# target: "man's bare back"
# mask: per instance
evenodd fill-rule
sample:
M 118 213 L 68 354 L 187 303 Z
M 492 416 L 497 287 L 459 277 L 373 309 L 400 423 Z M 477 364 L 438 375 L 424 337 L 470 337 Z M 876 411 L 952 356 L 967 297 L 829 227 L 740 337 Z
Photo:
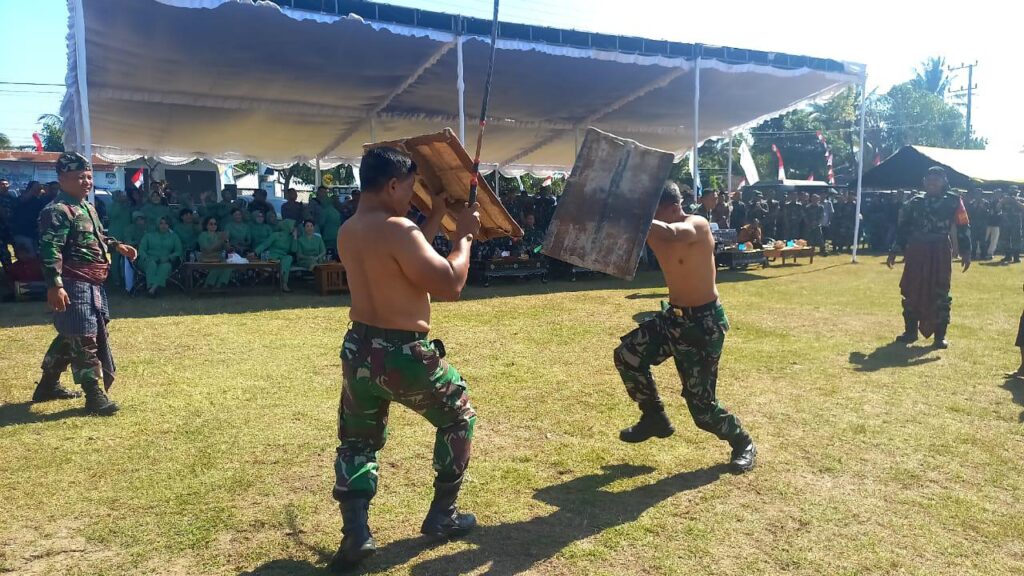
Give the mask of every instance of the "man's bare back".
M 683 216 L 679 220 L 671 223 L 655 220 L 647 241 L 656 256 L 670 292 L 670 303 L 676 306 L 685 307 L 699 306 L 714 301 L 718 298 L 716 283 L 716 268 L 714 260 L 714 241 L 708 221 L 700 216 Z

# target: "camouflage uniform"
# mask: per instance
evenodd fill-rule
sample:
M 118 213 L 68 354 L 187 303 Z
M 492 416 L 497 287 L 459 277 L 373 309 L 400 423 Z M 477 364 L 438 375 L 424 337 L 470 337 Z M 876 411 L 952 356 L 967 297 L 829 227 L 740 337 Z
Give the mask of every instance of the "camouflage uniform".
M 804 207 L 805 236 L 809 245 L 817 247 L 820 253 L 825 253 L 825 241 L 823 231 L 823 224 L 825 216 L 825 207 L 821 204 L 810 204 Z
M 804 206 L 798 202 L 792 201 L 787 201 L 781 208 L 780 216 L 781 232 L 781 240 L 788 240 L 801 239 L 803 235 L 804 210 Z
M 54 312 L 53 321 L 58 333 L 43 359 L 41 384 L 56 384 L 64 370 L 70 365 L 75 383 L 88 391 L 102 382 L 106 390 L 114 383 L 115 367 L 108 343 L 107 326 L 110 320 L 106 294 L 102 286 L 109 272 L 108 253 L 117 247 L 118 241 L 105 235 L 94 208 L 86 200 L 78 201 L 62 191 L 54 201 L 45 207 L 39 217 L 40 239 L 40 253 L 45 281 L 48 287 L 64 287 L 71 303 L 64 312 Z
M 750 438 L 737 417 L 728 412 L 717 400 L 716 391 L 719 361 L 729 323 L 723 307 L 716 301 L 709 304 L 692 308 L 669 307 L 657 316 L 642 323 L 634 330 L 621 338 L 622 344 L 614 351 L 614 361 L 631 399 L 639 404 L 642 411 L 664 409 L 650 367 L 673 357 L 682 382 L 682 393 L 694 422 L 698 428 L 711 433 L 735 446 L 749 444 Z
M 12 261 L 11 255 L 8 246 L 14 243 L 13 224 L 14 213 L 19 199 L 9 193 L 5 194 L 0 194 L 0 265 L 5 267 L 10 265 Z
M 341 352 L 343 384 L 339 413 L 338 435 L 340 443 L 335 464 L 336 480 L 332 495 L 340 502 L 357 494 L 369 500 L 376 494 L 378 479 L 377 453 L 386 444 L 389 405 L 392 401 L 401 403 L 424 417 L 437 428 L 433 456 L 433 467 L 437 475 L 435 485 L 459 485 L 469 462 L 476 414 L 469 402 L 466 383 L 456 370 L 444 360 L 443 346 L 425 339 L 426 334 L 375 328 L 356 322 L 345 336 Z
M 952 248 L 949 234 L 952 227 L 956 225 L 958 244 L 966 250 L 971 244 L 971 234 L 968 215 L 959 195 L 951 191 L 934 196 L 920 195 L 911 199 L 900 212 L 896 241 L 891 248 L 891 254 L 903 249 L 905 256 L 904 272 L 900 283 L 906 334 L 916 334 L 918 328 L 925 338 L 937 333 L 937 340 L 941 340 L 949 323 L 952 298 L 950 292 Z

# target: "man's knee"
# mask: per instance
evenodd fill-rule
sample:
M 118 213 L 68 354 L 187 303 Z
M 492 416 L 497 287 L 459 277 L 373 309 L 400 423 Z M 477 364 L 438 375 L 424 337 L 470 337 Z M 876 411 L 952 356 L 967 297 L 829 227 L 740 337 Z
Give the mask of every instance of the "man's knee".
M 616 367 L 620 373 L 627 372 L 635 372 L 640 371 L 642 362 L 639 356 L 624 343 L 616 347 L 613 353 L 613 360 Z

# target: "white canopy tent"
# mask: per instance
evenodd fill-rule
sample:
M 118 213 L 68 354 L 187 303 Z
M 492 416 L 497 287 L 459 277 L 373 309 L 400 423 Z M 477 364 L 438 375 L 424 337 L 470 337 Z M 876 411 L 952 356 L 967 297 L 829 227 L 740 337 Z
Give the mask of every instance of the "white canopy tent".
M 322 8 L 333 6 L 333 13 L 292 8 L 294 0 L 69 0 L 67 93 L 62 106 L 67 146 L 117 161 L 144 156 L 183 160 L 202 156 L 223 165 L 249 158 L 273 165 L 358 163 L 365 142 L 393 140 L 453 127 L 465 142 L 465 119 L 481 102 L 491 22 L 354 0 L 316 2 Z M 529 172 L 539 175 L 568 170 L 574 162 L 580 130 L 592 126 L 682 155 L 709 138 L 721 137 L 810 102 L 826 99 L 848 86 L 864 83 L 863 65 L 775 53 L 648 40 L 501 23 L 484 161 L 507 177 Z

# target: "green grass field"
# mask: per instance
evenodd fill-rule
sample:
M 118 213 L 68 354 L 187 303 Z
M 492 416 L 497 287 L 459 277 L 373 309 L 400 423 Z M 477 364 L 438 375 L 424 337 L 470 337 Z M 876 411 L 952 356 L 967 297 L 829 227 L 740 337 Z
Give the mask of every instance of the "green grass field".
M 888 271 L 876 257 L 855 265 L 835 256 L 804 265 L 720 274 L 722 297 L 732 323 L 721 368 L 719 396 L 743 421 L 760 445 L 760 468 L 742 477 L 725 472 L 728 447 L 690 423 L 671 362 L 655 370 L 678 431 L 674 437 L 634 446 L 619 443 L 616 432 L 637 418 L 613 367 L 610 353 L 640 313 L 656 309 L 667 293 L 656 274 L 643 274 L 633 283 L 605 280 L 470 288 L 462 302 L 436 305 L 434 335 L 446 341 L 450 361 L 465 375 L 480 416 L 463 507 L 477 514 L 483 526 L 467 539 L 432 547 L 416 536 L 430 497 L 432 429 L 414 414 L 395 406 L 371 521 L 381 551 L 365 565 L 367 574 L 711 575 L 1024 574 L 1024 383 L 1002 377 L 1020 361 L 1013 340 L 1022 303 L 1020 267 L 976 266 L 966 275 L 955 272 L 950 350 L 889 345 L 900 330 L 898 271 Z M 297 294 L 113 301 L 112 335 L 119 379 L 112 393 L 123 411 L 111 420 L 83 415 L 80 400 L 29 405 L 41 357 L 54 333 L 42 304 L 0 304 L 0 574 L 318 575 L 338 543 L 340 519 L 331 494 L 340 375 L 339 344 L 348 319 L 342 298 Z

